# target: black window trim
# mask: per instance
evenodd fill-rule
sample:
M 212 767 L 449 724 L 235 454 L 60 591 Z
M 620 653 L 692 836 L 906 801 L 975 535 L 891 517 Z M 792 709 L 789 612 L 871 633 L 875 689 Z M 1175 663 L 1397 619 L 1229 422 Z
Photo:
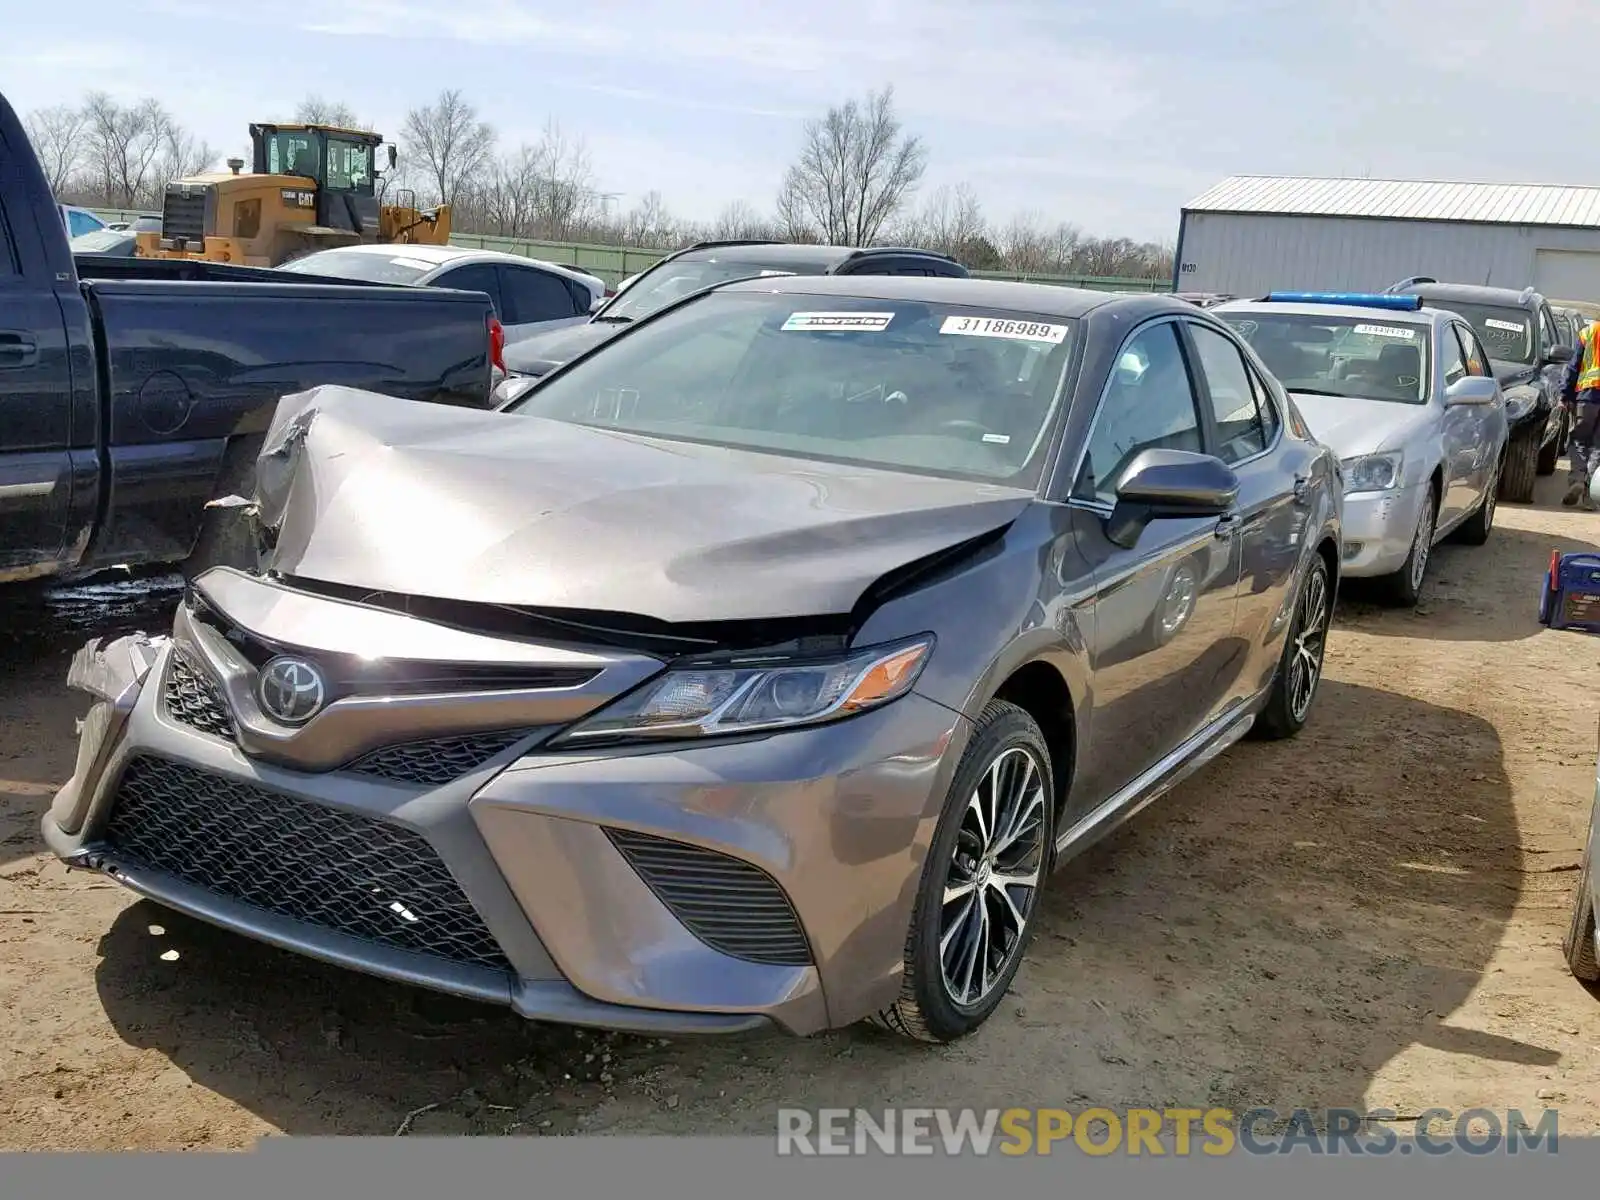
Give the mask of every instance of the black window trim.
M 1115 375 L 1115 367 L 1133 340 L 1159 325 L 1168 324 L 1175 326 L 1174 333 L 1190 382 L 1192 400 L 1195 404 L 1203 450 L 1209 454 L 1214 443 L 1214 427 L 1195 385 L 1196 364 L 1193 360 L 1195 352 L 1181 326 L 1186 317 L 1176 313 L 1162 313 L 1136 325 L 1122 338 L 1109 360 L 1111 367 L 1102 383 L 1091 419 L 1080 440 L 1071 470 L 1066 474 L 1064 489 L 1059 489 L 1060 477 L 1052 479 L 1052 491 L 1063 490 L 1062 504 L 1108 518 L 1115 507 L 1100 500 L 1077 496 L 1075 492 L 1092 439 L 1104 409 Z M 1058 453 L 1056 466 L 1059 471 L 1060 457 Z

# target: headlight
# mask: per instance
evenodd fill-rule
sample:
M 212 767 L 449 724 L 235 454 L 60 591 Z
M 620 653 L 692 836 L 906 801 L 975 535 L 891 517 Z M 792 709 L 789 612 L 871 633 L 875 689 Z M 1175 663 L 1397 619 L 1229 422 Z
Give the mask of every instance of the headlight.
M 1507 418 L 1512 421 L 1519 420 L 1533 408 L 1535 402 L 1534 397 L 1523 394 L 1506 399 L 1505 406 Z
M 909 692 L 933 649 L 931 634 L 915 640 L 868 648 L 842 657 L 819 661 L 782 660 L 764 664 L 695 667 L 671 670 L 586 719 L 553 741 L 552 745 L 607 739 L 678 739 L 747 733 L 822 723 L 880 707 Z
M 1344 478 L 1344 490 L 1347 493 L 1389 490 L 1399 485 L 1402 456 L 1398 453 L 1386 453 L 1349 458 L 1341 461 Z

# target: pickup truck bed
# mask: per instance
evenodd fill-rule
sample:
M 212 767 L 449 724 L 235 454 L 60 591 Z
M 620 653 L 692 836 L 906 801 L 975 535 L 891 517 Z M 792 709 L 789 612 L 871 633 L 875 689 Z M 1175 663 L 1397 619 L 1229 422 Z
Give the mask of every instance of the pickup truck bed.
M 226 519 L 226 510 L 206 508 L 207 501 L 248 486 L 257 448 L 280 396 L 325 383 L 341 383 L 408 400 L 486 408 L 490 403 L 492 306 L 478 293 L 347 283 L 285 282 L 282 273 L 216 264 L 85 257 L 75 262 L 42 173 L 13 110 L 0 96 L 0 583 L 51 575 L 80 574 L 111 565 L 190 561 L 209 550 L 208 528 Z

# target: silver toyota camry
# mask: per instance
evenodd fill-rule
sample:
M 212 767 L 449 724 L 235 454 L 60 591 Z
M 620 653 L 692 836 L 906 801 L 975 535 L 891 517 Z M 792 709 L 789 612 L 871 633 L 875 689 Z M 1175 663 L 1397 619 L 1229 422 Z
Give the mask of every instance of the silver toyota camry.
M 1245 733 L 1290 737 L 1311 717 L 1340 570 L 1338 465 L 1242 339 L 1205 311 L 1178 300 L 971 280 L 813 277 L 745 281 L 686 298 L 555 371 L 507 410 L 472 413 L 330 387 L 284 399 L 269 429 L 250 506 L 257 557 L 198 577 L 167 633 L 86 646 L 70 680 L 93 697 L 75 773 L 43 820 L 46 840 L 63 859 L 236 932 L 360 970 L 505 1005 L 530 1018 L 641 1030 L 732 1031 L 771 1023 L 800 1034 L 871 1018 L 920 1040 L 949 1041 L 987 1020 L 1021 964 L 1047 875 Z
M 1378 578 L 1395 602 L 1415 606 L 1423 590 L 1433 545 L 1451 534 L 1474 546 L 1488 541 L 1508 439 L 1507 413 L 1490 359 L 1471 324 L 1450 311 L 1424 306 L 1419 296 L 1285 293 L 1259 301 L 1234 301 L 1212 311 L 1241 334 L 1292 395 L 1316 437 L 1340 455 L 1344 480 L 1343 573 L 1348 578 Z

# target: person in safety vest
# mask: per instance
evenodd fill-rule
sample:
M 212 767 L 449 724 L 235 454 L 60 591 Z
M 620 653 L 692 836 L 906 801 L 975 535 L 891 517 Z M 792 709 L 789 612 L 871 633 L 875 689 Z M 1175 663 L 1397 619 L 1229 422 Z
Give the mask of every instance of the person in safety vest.
M 1568 451 L 1570 467 L 1567 490 L 1562 500 L 1565 506 L 1581 505 L 1585 510 L 1594 510 L 1596 506 L 1589 492 L 1590 481 L 1600 466 L 1600 325 L 1591 320 L 1579 333 L 1578 342 L 1564 375 L 1561 400 L 1574 415 Z

